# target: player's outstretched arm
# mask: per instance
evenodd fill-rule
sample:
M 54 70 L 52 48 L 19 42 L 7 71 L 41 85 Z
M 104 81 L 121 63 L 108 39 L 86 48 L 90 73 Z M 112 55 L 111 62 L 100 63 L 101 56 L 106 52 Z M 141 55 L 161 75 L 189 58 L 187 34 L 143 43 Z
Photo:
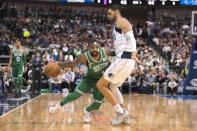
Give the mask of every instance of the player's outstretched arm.
M 80 55 L 72 62 L 68 61 L 64 62 L 58 62 L 58 65 L 62 67 L 63 68 L 72 68 L 76 66 L 78 64 L 86 64 L 87 62 L 85 55 L 86 54 L 82 54 Z

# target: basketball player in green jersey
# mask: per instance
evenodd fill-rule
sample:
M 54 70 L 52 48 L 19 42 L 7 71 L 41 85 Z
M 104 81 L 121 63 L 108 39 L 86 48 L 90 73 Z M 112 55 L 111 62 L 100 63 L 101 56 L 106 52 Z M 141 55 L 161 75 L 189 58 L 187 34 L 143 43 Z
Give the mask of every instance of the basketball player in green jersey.
M 15 92 L 15 97 L 20 97 L 21 95 L 21 90 L 23 83 L 23 76 L 22 78 L 24 71 L 25 69 L 26 71 L 26 64 L 27 66 L 26 57 L 24 51 L 24 50 L 21 45 L 21 42 L 18 40 L 16 40 L 15 45 L 12 50 L 10 54 L 11 54 L 9 62 L 9 66 L 12 68 L 12 76 L 14 84 Z
M 99 44 L 95 42 L 93 44 L 93 42 L 88 45 L 88 51 L 82 54 L 73 62 L 67 62 L 63 63 L 59 62 L 58 64 L 63 68 L 72 68 L 78 64 L 83 64 L 88 66 L 88 70 L 86 75 L 79 84 L 74 92 L 63 98 L 60 103 L 53 107 L 50 107 L 49 110 L 50 113 L 54 113 L 58 110 L 59 106 L 63 106 L 68 103 L 77 99 L 84 94 L 91 88 L 93 88 L 93 96 L 94 102 L 89 106 L 84 109 L 84 118 L 83 118 L 86 123 L 90 122 L 90 112 L 94 110 L 98 110 L 101 105 L 103 102 L 104 97 L 103 96 L 98 90 L 96 87 L 96 84 L 97 82 L 101 77 L 106 68 L 108 67 L 110 63 L 109 63 L 107 55 L 108 56 L 112 56 L 114 53 L 109 50 L 102 48 L 100 48 Z M 120 100 L 120 104 L 123 104 L 123 99 L 121 94 L 118 88 L 110 86 L 110 88 L 118 98 L 116 99 Z M 115 85 L 113 86 L 117 86 L 119 85 Z

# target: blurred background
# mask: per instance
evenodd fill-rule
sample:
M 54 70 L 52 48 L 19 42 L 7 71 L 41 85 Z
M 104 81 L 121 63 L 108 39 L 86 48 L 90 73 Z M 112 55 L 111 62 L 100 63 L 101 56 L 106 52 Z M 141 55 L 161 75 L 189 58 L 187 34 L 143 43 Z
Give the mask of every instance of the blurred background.
M 114 25 L 107 20 L 107 10 L 109 5 L 114 4 L 118 4 L 122 5 L 123 15 L 132 23 L 135 36 L 137 41 L 138 57 L 143 63 L 143 65 L 138 64 L 131 75 L 120 88 L 123 93 L 161 94 L 170 95 L 184 94 L 184 82 L 188 76 L 190 59 L 193 39 L 190 31 L 191 21 L 191 12 L 196 9 L 196 2 L 191 0 L 103 0 L 6 0 L 0 2 L 0 63 L 1 67 L 8 65 L 10 53 L 16 38 L 19 38 L 25 48 L 28 61 L 28 70 L 24 75 L 24 92 L 34 93 L 51 92 L 61 92 L 66 87 L 70 92 L 74 91 L 76 86 L 86 73 L 87 67 L 83 65 L 79 65 L 72 69 L 65 69 L 58 78 L 47 78 L 44 73 L 44 68 L 47 63 L 51 61 L 73 61 L 77 56 L 86 51 L 87 43 L 90 38 L 96 40 L 104 47 L 108 47 L 113 49 L 112 32 L 112 26 Z M 1 96 L 6 97 L 11 97 L 14 88 L 9 72 L 5 73 L 1 72 L 0 77 L 0 84 Z M 189 94 L 196 95 L 196 85 L 193 84 L 194 87 Z

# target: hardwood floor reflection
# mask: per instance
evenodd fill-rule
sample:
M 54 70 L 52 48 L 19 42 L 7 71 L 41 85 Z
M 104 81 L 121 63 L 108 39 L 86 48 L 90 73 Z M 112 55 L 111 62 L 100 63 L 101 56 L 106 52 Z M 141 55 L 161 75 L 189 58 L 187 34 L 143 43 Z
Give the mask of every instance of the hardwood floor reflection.
M 32 101 L 17 108 L 4 116 L 0 117 L 0 131 L 65 131 L 193 131 L 197 130 L 197 101 L 191 100 L 184 101 L 180 99 L 178 100 L 163 98 L 159 96 L 145 95 L 124 95 L 125 105 L 129 111 L 131 115 L 131 125 L 110 126 L 110 122 L 114 114 L 114 110 L 110 104 L 106 102 L 102 105 L 100 110 L 92 113 L 92 122 L 89 124 L 84 124 L 82 120 L 83 116 L 83 108 L 91 103 L 91 98 L 88 94 L 75 101 L 65 106 L 65 108 L 61 110 L 54 114 L 50 114 L 48 111 L 48 107 L 53 105 L 58 102 L 62 98 L 61 94 L 46 94 L 37 97 Z

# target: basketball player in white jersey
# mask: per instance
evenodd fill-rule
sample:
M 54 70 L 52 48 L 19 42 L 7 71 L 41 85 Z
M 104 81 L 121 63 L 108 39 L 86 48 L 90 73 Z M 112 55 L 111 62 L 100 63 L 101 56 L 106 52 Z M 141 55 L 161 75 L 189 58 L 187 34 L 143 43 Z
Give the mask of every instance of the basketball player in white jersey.
M 128 20 L 121 16 L 120 10 L 120 6 L 114 5 L 112 7 L 108 9 L 108 19 L 114 22 L 114 26 L 112 35 L 113 37 L 115 52 L 115 59 L 107 69 L 104 74 L 101 78 L 97 83 L 97 87 L 100 91 L 111 104 L 113 105 L 116 112 L 116 116 L 112 121 L 112 125 L 118 125 L 125 122 L 124 121 L 128 118 L 128 113 L 124 108 L 120 106 L 118 98 L 117 99 L 113 93 L 112 93 L 108 87 L 109 84 L 116 85 L 122 85 L 122 84 L 132 72 L 133 69 L 135 65 L 135 61 L 139 61 L 136 57 L 136 51 L 137 53 L 136 46 L 136 41 L 133 34 L 132 26 Z

